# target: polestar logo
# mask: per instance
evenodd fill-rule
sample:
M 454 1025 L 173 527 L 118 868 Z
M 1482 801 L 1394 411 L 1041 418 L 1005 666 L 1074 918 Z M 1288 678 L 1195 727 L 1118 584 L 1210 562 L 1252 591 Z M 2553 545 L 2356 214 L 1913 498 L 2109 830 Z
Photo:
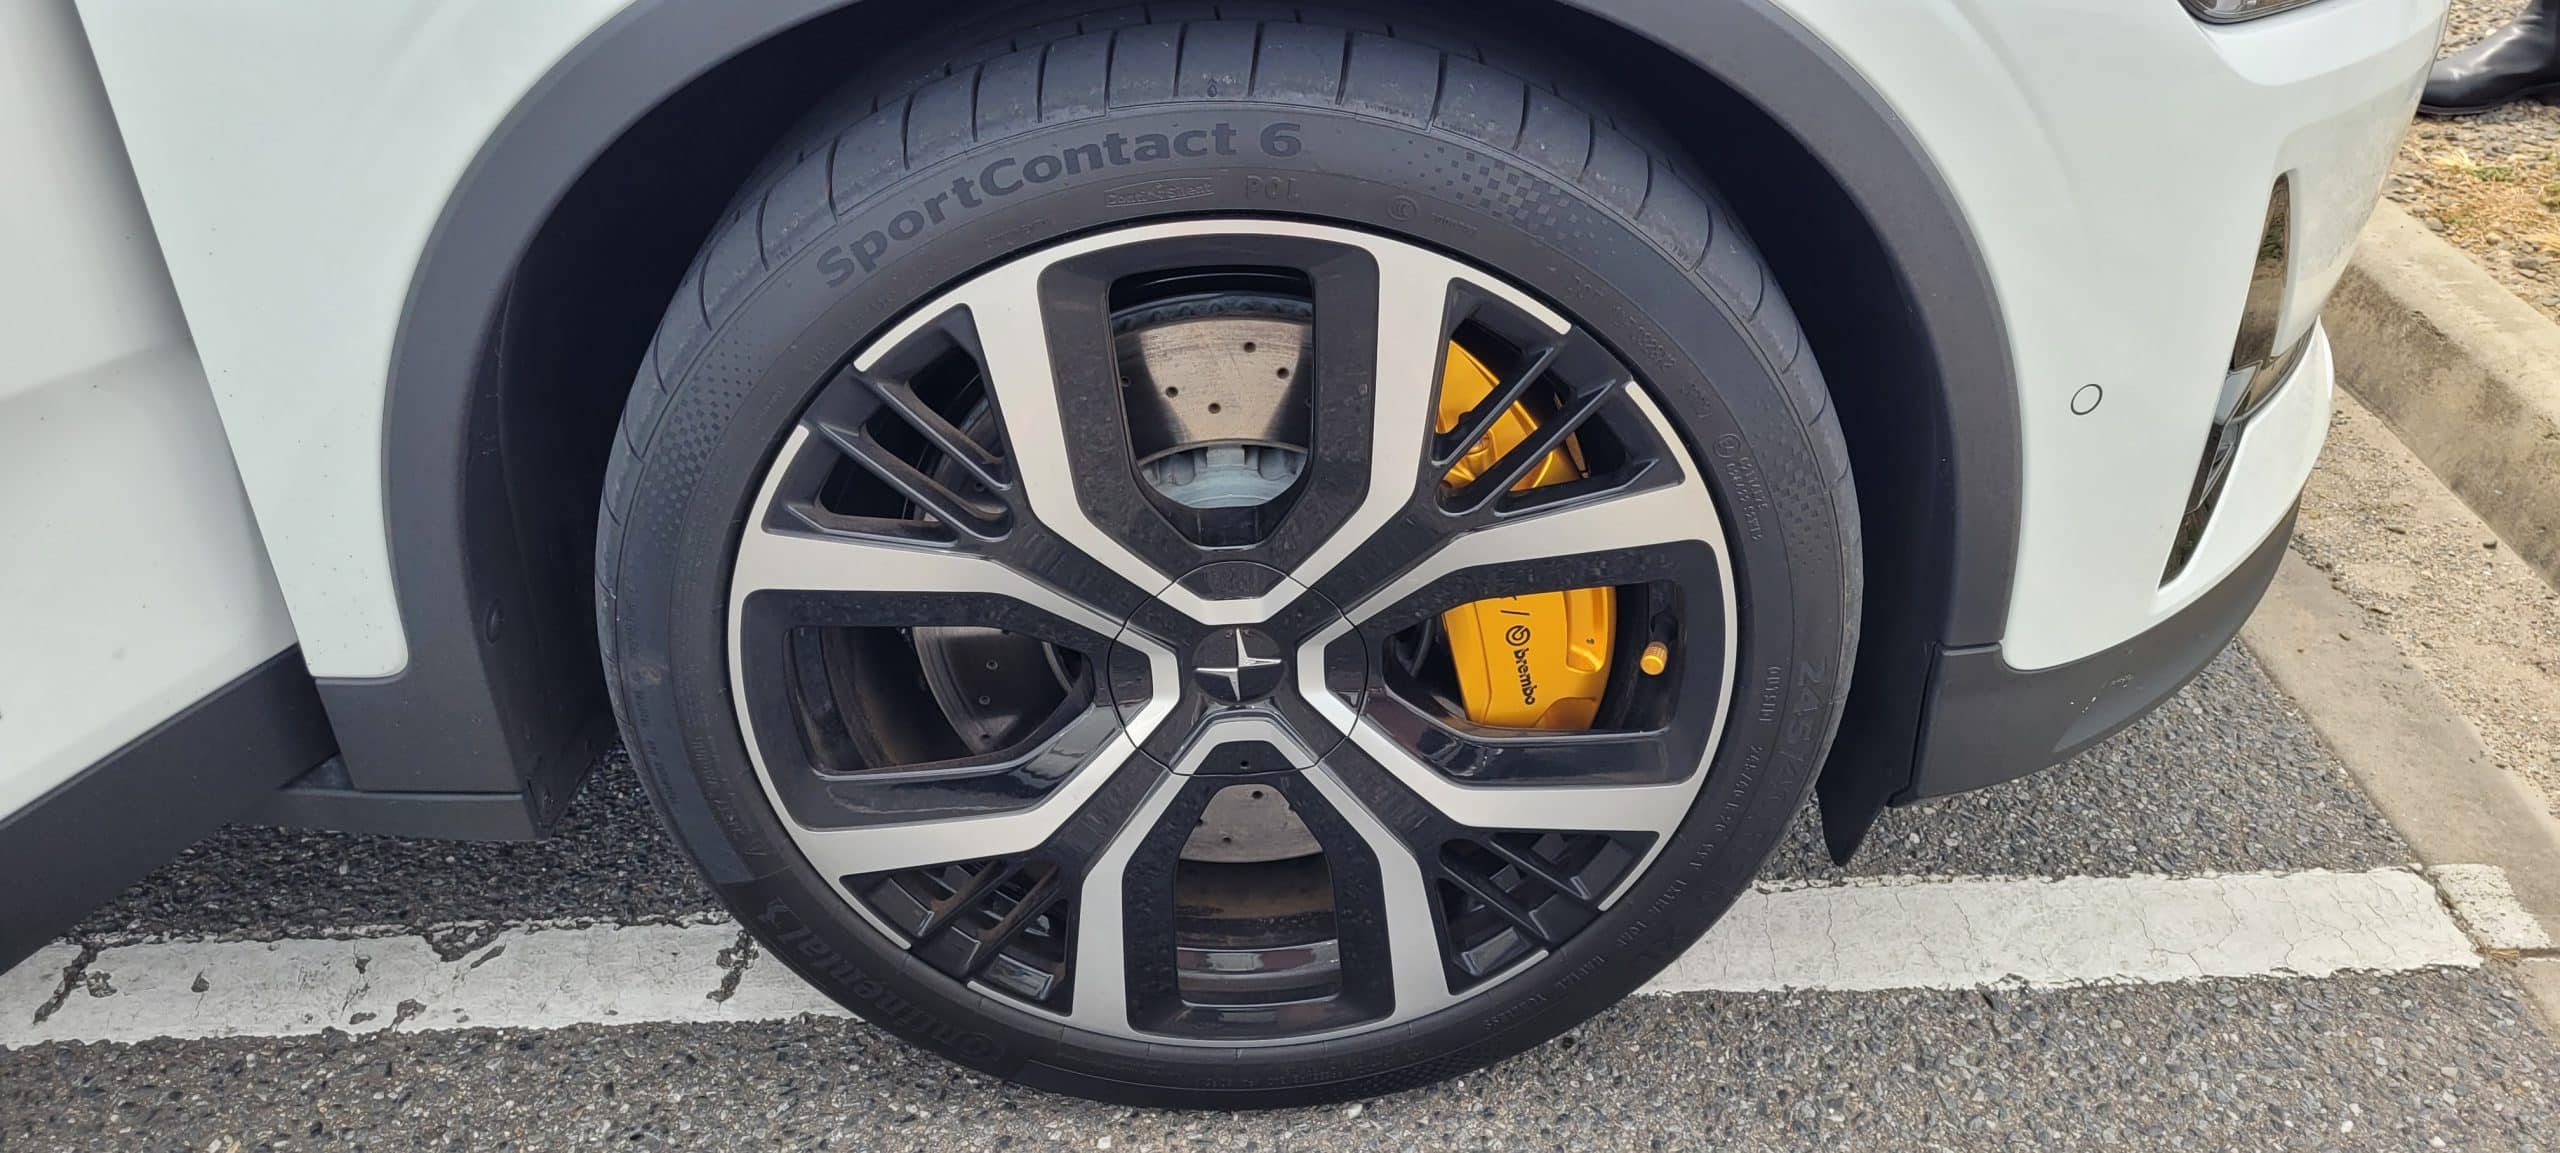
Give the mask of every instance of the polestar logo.
M 1214 699 L 1229 704 L 1244 704 L 1265 698 L 1280 686 L 1286 665 L 1276 641 L 1258 629 L 1238 627 L 1211 634 L 1195 651 L 1193 673 L 1202 690 Z

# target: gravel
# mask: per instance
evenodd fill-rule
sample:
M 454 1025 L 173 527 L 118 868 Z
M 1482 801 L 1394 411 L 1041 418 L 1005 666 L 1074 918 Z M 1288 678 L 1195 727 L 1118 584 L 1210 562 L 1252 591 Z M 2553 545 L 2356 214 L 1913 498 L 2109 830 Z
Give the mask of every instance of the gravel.
M 0 1054 L 0 1147 L 36 1151 L 103 1149 L 775 1149 L 954 1150 L 1653 1149 L 2515 1150 L 2544 1147 L 2560 1129 L 2560 1050 L 2533 1025 L 2507 979 L 2486 969 L 2321 981 L 2229 981 L 2057 991 L 1650 997 L 1633 1000 L 1534 1052 L 1453 1082 L 1355 1105 L 1242 1114 L 1133 1110 L 1050 1096 L 967 1074 L 854 1022 L 806 1021 L 778 1026 L 626 1027 L 45 1047 Z
M 2423 223 L 2460 247 L 2521 298 L 2560 318 L 2560 154 L 2560 108 L 2528 101 L 2473 117 L 2444 120 L 2420 119 L 2403 139 L 2387 193 Z M 2517 14 L 2526 0 L 2452 0 L 2446 51 L 2465 47 Z

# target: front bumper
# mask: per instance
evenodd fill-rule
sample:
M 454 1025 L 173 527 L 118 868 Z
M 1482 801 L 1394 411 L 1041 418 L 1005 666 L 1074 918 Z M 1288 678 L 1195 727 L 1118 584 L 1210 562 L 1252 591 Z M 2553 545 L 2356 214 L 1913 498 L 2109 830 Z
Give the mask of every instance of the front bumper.
M 2210 583 L 2188 589 L 2191 598 L 2173 614 L 2121 643 L 2062 664 L 2029 670 L 2015 667 L 1999 644 L 1941 650 L 1932 670 L 1910 782 L 1893 802 L 1906 803 L 1983 788 L 2065 761 L 2137 720 L 2192 680 L 2230 641 L 2258 604 L 2287 548 L 2304 482 L 2326 432 L 2333 396 L 2335 367 L 2325 333 L 2319 333 L 2293 372 L 2242 431 L 2222 506 L 2207 527 L 2203 548 L 2239 559 L 2218 567 Z
M 2303 476 L 2228 489 L 2215 516 L 2217 530 L 2163 583 L 2236 343 L 2274 185 L 2291 188 L 2291 263 L 2271 346 L 2284 349 L 2311 329 L 2370 215 L 2434 54 L 2445 0 L 2322 0 L 2245 25 L 2203 25 L 2173 0 L 1949 0 L 1922 4 L 1843 0 L 1780 0 L 1876 84 L 1944 174 L 1989 272 L 2012 348 L 2020 445 L 2018 534 L 2004 620 L 1996 631 L 1944 637 L 1950 647 L 1997 644 L 2017 669 L 2055 668 L 2096 657 L 2167 623 L 2234 572 L 2290 505 Z M 2302 422 L 2295 462 L 2306 476 L 2321 426 Z
M 2124 643 L 2065 665 L 2029 671 L 2010 666 L 1997 645 L 1941 652 L 1924 709 L 1919 751 L 1908 790 L 1891 799 L 1898 804 L 1976 790 L 2064 761 L 2139 719 L 2186 685 L 2225 647 L 2257 606 L 2287 548 L 2295 514 L 2289 509 L 2271 532 L 2223 580 L 2171 618 Z

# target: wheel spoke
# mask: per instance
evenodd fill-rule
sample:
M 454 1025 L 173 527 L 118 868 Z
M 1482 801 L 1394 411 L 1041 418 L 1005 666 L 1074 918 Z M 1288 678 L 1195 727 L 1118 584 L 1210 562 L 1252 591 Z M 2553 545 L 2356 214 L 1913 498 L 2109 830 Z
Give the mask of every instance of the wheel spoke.
M 1663 834 L 1645 826 L 1661 824 L 1628 808 L 1612 809 L 1616 817 L 1576 824 L 1582 789 L 1514 790 L 1543 801 L 1563 796 L 1565 807 L 1536 804 L 1466 814 L 1494 819 L 1493 824 L 1474 825 L 1414 788 L 1356 744 L 1337 747 L 1311 775 L 1344 812 L 1362 814 L 1363 835 L 1377 845 L 1380 858 L 1395 857 L 1410 899 L 1423 902 L 1419 912 L 1398 914 L 1399 997 L 1407 980 L 1442 997 L 1500 975 L 1533 952 L 1556 948 L 1594 921 L 1625 879 L 1637 874 L 1651 847 L 1663 843 Z M 1541 846 L 1552 846 L 1559 856 L 1549 857 Z
M 1535 350 L 1524 365 L 1466 412 L 1450 431 L 1435 435 L 1429 462 L 1433 472 L 1443 474 L 1490 432 L 1490 428 L 1518 402 L 1556 360 L 1562 349 L 1562 344 L 1550 343 Z
M 1483 526 L 1451 536 L 1401 573 L 1355 600 L 1341 601 L 1352 621 L 1362 624 L 1428 586 L 1465 570 L 1513 568 L 1607 553 L 1640 552 L 1696 541 L 1721 551 L 1721 529 L 1705 485 L 1694 475 L 1671 476 L 1666 468 L 1659 475 L 1648 474 L 1641 483 L 1578 500 L 1553 501 L 1516 515 L 1495 518 Z M 1627 398 L 1650 407 L 1640 393 L 1626 393 Z
M 854 593 L 876 596 L 963 594 L 1015 601 L 1106 636 L 1118 631 L 1119 622 L 995 560 L 949 549 L 896 543 L 864 536 L 785 531 L 751 526 L 742 538 L 733 580 L 734 603 L 767 593 L 792 592 Z M 969 620 L 955 619 L 933 623 L 968 624 Z
M 1456 783 L 1413 753 L 1375 722 L 1364 719 L 1353 727 L 1350 744 L 1427 803 L 1458 824 L 1480 829 L 1530 829 L 1665 834 L 1686 816 L 1687 802 L 1697 789 L 1693 778 L 1657 785 L 1589 785 L 1481 786 Z
M 1614 381 L 1577 393 L 1560 409 L 1540 422 L 1532 432 L 1451 497 L 1448 503 L 1451 511 L 1463 516 L 1491 507 L 1551 454 L 1561 450 L 1569 438 L 1616 396 L 1624 382 Z
M 1056 908 L 1064 899 L 1064 886 L 1055 870 L 1042 873 L 992 928 L 975 938 L 975 947 L 949 972 L 964 980 L 973 979 L 983 973 L 1007 945 L 1011 943 L 1038 918 Z M 1004 880 L 1020 874 L 1018 867 L 1009 864 L 1002 867 Z
M 1073 818 L 1080 807 L 1108 782 L 1136 750 L 1123 736 L 1114 735 L 1039 802 L 1024 809 L 987 816 L 833 829 L 795 828 L 794 837 L 814 868 L 833 879 L 977 859 L 1024 854 L 1044 844 Z
M 1361 722 L 1381 730 L 1401 748 L 1412 751 L 1439 774 L 1463 784 L 1539 789 L 1560 784 L 1658 784 L 1686 779 L 1697 767 L 1696 734 L 1680 723 L 1622 733 L 1494 729 L 1455 719 L 1431 717 L 1395 692 L 1375 692 L 1366 700 Z
M 1442 946 L 1433 925 L 1434 915 L 1425 869 L 1409 843 L 1383 822 L 1367 803 L 1330 770 L 1320 769 L 1306 776 L 1371 848 L 1379 859 L 1397 1017 L 1410 1018 L 1453 1003 Z
M 929 306 L 930 311 L 962 310 L 984 368 L 987 387 L 1003 420 L 1013 474 L 1034 516 L 1060 541 L 1149 592 L 1167 586 L 1173 577 L 1131 550 L 1090 515 L 1078 495 L 1078 467 L 1113 467 L 1129 472 L 1125 437 L 1118 444 L 1099 437 L 1070 438 L 1071 419 L 1063 403 L 1119 405 L 1117 393 L 1096 387 L 1103 382 L 1061 378 L 1053 365 L 1061 300 L 1042 286 L 1045 262 L 1019 262 L 994 270 Z
M 1012 490 L 1010 464 L 994 450 L 967 435 L 922 400 L 907 381 L 854 372 L 851 376 L 939 451 L 965 470 L 979 485 L 996 494 Z M 976 348 L 973 333 L 961 343 L 974 352 Z
M 1071 972 L 1073 987 L 1071 1020 L 1081 1027 L 1102 1033 L 1131 1034 L 1127 973 L 1130 960 L 1131 917 L 1126 898 L 1129 865 L 1182 789 L 1184 778 L 1168 774 L 1154 783 L 1127 822 L 1112 832 L 1083 877 L 1078 890 L 1078 924 Z M 1173 943 L 1167 938 L 1159 945 L 1169 951 Z
M 813 427 L 836 449 L 852 459 L 954 531 L 982 541 L 1000 539 L 1008 527 L 1005 508 L 968 499 L 896 455 L 867 429 L 828 422 L 816 422 Z M 801 505 L 794 513 L 805 524 L 818 525 L 824 520 Z
M 1560 316 L 1506 288 L 1486 282 L 1459 264 L 1417 251 L 1398 250 L 1380 258 L 1380 284 L 1374 358 L 1377 386 L 1367 458 L 1368 492 L 1361 505 L 1294 573 L 1303 582 L 1330 590 L 1368 588 L 1431 546 L 1439 526 L 1418 525 L 1414 519 L 1421 504 L 1436 499 L 1441 477 L 1447 470 L 1441 438 L 1433 434 L 1433 414 L 1451 333 L 1475 302 L 1491 298 L 1561 335 L 1570 330 Z M 1498 393 L 1514 396 L 1534 382 L 1552 352 L 1537 355 L 1538 364 Z M 1495 407 L 1486 424 L 1505 410 Z

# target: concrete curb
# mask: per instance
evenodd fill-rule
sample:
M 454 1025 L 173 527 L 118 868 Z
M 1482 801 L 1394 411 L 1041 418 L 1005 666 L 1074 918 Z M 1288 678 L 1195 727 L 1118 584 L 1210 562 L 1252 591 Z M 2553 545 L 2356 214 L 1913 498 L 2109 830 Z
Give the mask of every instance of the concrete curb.
M 2368 615 L 2298 556 L 2287 555 L 2257 612 L 2243 625 L 2242 639 L 2425 865 L 2433 866 L 2483 864 L 2502 867 L 2516 897 L 2554 939 L 2560 939 L 2560 823 L 2489 755 L 2473 727 L 2395 643 L 2370 625 Z
M 2490 757 L 2476 732 L 2417 666 L 2370 623 L 2370 617 L 2299 556 L 2286 556 L 2258 610 L 2244 626 L 2240 637 L 2421 861 L 2430 867 L 2488 865 L 2501 869 L 2516 901 L 2550 939 L 2560 940 L 2560 822 Z M 2560 958 L 2537 948 L 2515 970 L 2556 1034 L 2560 1034 Z
M 2324 314 L 2344 385 L 2384 419 L 2396 434 L 2520 555 L 2556 584 L 2560 582 L 2560 326 L 2515 296 L 2459 251 L 2387 201 L 2379 207 Z

